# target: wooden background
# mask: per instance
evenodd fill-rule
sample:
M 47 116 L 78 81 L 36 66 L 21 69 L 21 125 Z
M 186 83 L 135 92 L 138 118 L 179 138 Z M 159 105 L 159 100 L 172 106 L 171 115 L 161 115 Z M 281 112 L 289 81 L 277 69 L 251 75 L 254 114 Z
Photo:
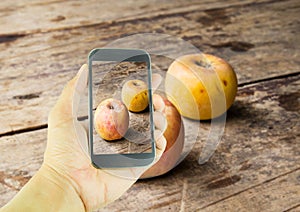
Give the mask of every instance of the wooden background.
M 222 141 L 212 158 L 205 165 L 198 165 L 197 161 L 202 139 L 200 137 L 193 150 L 182 163 L 165 176 L 152 179 L 139 181 L 118 200 L 99 211 L 267 211 L 300 211 L 300 17 L 300 2 L 296 0 L 237 0 L 219 1 L 215 0 L 139 1 L 108 1 L 14 0 L 1 0 L 0 6 L 0 127 L 0 207 L 9 201 L 37 170 L 41 164 L 46 143 L 47 123 L 47 115 L 67 81 L 71 79 L 86 60 L 88 52 L 95 47 L 101 47 L 115 40 L 132 34 L 146 32 L 166 33 L 183 39 L 198 47 L 201 51 L 214 54 L 228 60 L 235 70 L 239 81 L 239 90 L 235 103 L 228 112 L 226 126 Z M 201 123 L 204 132 L 209 130 L 209 123 Z

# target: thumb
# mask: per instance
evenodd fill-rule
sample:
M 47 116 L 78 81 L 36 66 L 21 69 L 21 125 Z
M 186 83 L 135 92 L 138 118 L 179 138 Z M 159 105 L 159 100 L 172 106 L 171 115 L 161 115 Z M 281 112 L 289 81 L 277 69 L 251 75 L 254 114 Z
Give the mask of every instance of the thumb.
M 160 159 L 162 155 L 165 150 L 167 142 L 164 136 L 163 137 L 163 132 L 160 130 L 155 130 L 154 134 L 156 145 L 156 155 L 152 165 L 153 165 Z
M 88 73 L 88 69 L 86 64 L 84 64 L 80 69 L 75 77 L 70 81 L 67 84 L 64 88 L 58 100 L 55 105 L 50 112 L 49 116 L 48 121 L 49 126 L 55 126 L 63 122 L 70 121 L 76 118 L 77 112 L 79 105 L 80 97 L 83 93 L 87 85 Z

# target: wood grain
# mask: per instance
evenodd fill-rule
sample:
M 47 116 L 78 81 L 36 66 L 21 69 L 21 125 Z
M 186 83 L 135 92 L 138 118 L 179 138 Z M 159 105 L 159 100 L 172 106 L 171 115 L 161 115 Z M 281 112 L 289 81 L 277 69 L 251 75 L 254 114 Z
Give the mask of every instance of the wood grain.
M 46 124 L 48 112 L 53 105 L 66 82 L 74 76 L 81 64 L 85 63 L 88 52 L 95 47 L 101 47 L 119 38 L 139 32 L 156 32 L 168 34 L 185 39 L 203 51 L 215 54 L 228 60 L 236 70 L 240 84 L 282 75 L 287 75 L 300 72 L 299 50 L 300 38 L 297 34 L 300 28 L 298 19 L 299 9 L 295 0 L 266 3 L 246 3 L 242 5 L 234 4 L 226 7 L 218 4 L 210 4 L 209 8 L 203 7 L 188 9 L 184 12 L 163 13 L 146 18 L 137 18 L 133 20 L 122 20 L 93 25 L 88 27 L 83 25 L 80 27 L 22 36 L 8 42 L 0 43 L 0 56 L 1 60 L 0 73 L 0 91 L 3 95 L 0 107 L 0 135 L 27 128 L 37 128 Z M 171 62 L 157 59 L 152 62 L 164 71 Z M 152 49 L 165 47 L 163 44 L 153 45 Z M 128 47 L 137 45 L 128 43 Z M 169 47 L 171 51 L 177 45 Z
M 221 211 L 227 209 L 231 211 L 254 211 L 262 211 L 270 209 L 274 211 L 282 211 L 299 203 L 299 155 L 300 147 L 298 142 L 300 137 L 299 110 L 300 104 L 291 104 L 295 98 L 299 99 L 300 76 L 280 80 L 276 80 L 240 89 L 237 100 L 228 113 L 226 128 L 222 141 L 217 151 L 208 163 L 201 166 L 197 164 L 197 160 L 200 143 L 196 146 L 186 159 L 170 173 L 164 177 L 139 182 L 124 196 L 106 209 L 115 211 L 119 209 L 127 211 L 135 210 L 136 206 L 143 210 L 150 210 L 154 209 L 158 211 L 165 210 L 170 207 L 178 211 L 182 209 L 186 211 Z M 173 195 L 158 193 L 163 196 L 156 197 L 156 190 L 164 186 L 166 190 Z M 257 197 L 245 202 L 245 195 L 250 194 Z M 142 192 L 138 195 L 146 199 L 136 198 L 135 191 Z M 139 190 L 140 183 L 148 188 Z M 286 180 L 286 184 L 281 185 L 281 180 Z M 271 186 L 263 193 L 262 189 Z M 275 191 L 271 188 L 282 188 Z M 259 196 L 264 198 L 259 202 Z M 127 203 L 133 203 L 129 207 Z M 282 198 L 285 194 L 288 197 Z M 273 195 L 267 195 L 273 192 Z
M 129 41 L 124 39 L 137 33 L 162 33 L 182 39 L 195 46 L 201 51 L 219 56 L 229 61 L 236 71 L 239 82 L 239 89 L 237 99 L 227 114 L 227 122 L 222 141 L 213 157 L 205 165 L 198 165 L 199 152 L 211 128 L 209 121 L 200 123 L 197 142 L 192 151 L 185 160 L 169 173 L 161 177 L 139 181 L 118 200 L 99 211 L 300 211 L 300 169 L 299 165 L 300 115 L 300 21 L 300 2 L 296 0 L 237 0 L 219 1 L 213 0 L 139 1 L 127 0 L 126 3 L 90 0 L 86 1 L 41 0 L 3 0 L 0 4 L 0 144 L 0 207 L 10 200 L 36 172 L 42 163 L 46 145 L 48 112 L 54 104 L 67 81 L 73 77 L 82 64 L 86 63 L 88 54 L 91 49 L 108 45 L 119 47 L 143 47 L 143 43 L 138 39 Z M 149 48 L 152 52 L 174 53 L 183 54 L 186 50 L 184 45 L 166 40 L 153 39 Z M 153 70 L 164 74 L 173 59 L 152 55 Z M 82 108 L 86 108 L 86 94 L 82 102 Z M 126 42 L 114 42 L 123 38 Z
M 290 172 L 274 178 L 267 181 L 257 186 L 251 188 L 225 199 L 205 208 L 204 211 L 217 211 L 221 210 L 238 211 L 257 211 L 257 209 L 264 211 L 285 211 L 290 209 L 298 205 L 300 201 L 300 186 L 299 182 L 300 170 L 300 166 L 299 168 Z M 281 198 L 278 202 L 278 192 Z
M 183 162 L 165 176 L 152 179 L 139 181 L 117 201 L 99 211 L 133 211 L 137 210 L 154 211 L 170 210 L 175 211 L 193 211 L 197 210 L 210 211 L 222 210 L 239 211 L 267 210 L 280 211 L 296 206 L 299 201 L 299 155 L 300 147 L 298 143 L 300 137 L 299 110 L 300 104 L 294 100 L 300 98 L 300 75 L 292 77 L 275 80 L 244 87 L 239 90 L 237 98 L 233 106 L 228 112 L 226 127 L 221 143 L 216 152 L 209 162 L 201 166 L 197 164 L 198 155 L 205 137 L 205 133 L 209 132 L 210 124 L 206 122 L 201 124 L 204 136 L 197 142 L 193 150 Z M 21 187 L 20 179 L 27 180 L 38 168 L 42 161 L 42 156 L 45 148 L 46 130 L 42 130 L 0 138 L 0 148 L 5 150 L 0 156 L 0 174 L 2 181 L 0 189 L 1 196 L 0 205 L 2 205 L 18 191 Z
M 226 2 L 208 1 L 195 1 L 197 0 L 187 1 L 180 0 L 174 1 L 139 1 L 127 0 L 125 5 L 123 1 L 114 1 L 114 3 L 107 1 L 87 0 L 89 1 L 67 1 L 55 0 L 42 2 L 40 1 L 19 1 L 13 2 L 5 0 L 1 5 L 3 9 L 1 11 L 1 26 L 0 34 L 6 35 L 19 34 L 29 34 L 39 32 L 44 32 L 92 25 L 104 22 L 109 22 L 121 20 L 134 20 L 138 18 L 146 18 L 156 16 L 163 14 L 175 13 L 179 13 L 192 10 L 207 9 L 222 7 L 225 7 L 229 4 L 233 6 L 243 5 L 253 3 L 253 0 L 246 0 L 242 2 L 237 0 L 231 0 Z M 263 3 L 271 1 L 262 0 L 256 1 L 256 3 Z

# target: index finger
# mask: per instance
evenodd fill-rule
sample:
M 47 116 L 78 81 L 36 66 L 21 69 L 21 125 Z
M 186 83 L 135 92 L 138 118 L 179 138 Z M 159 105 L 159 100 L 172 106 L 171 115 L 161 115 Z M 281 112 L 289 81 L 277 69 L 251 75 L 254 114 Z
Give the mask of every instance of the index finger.
M 88 69 L 86 64 L 84 64 L 80 69 L 75 77 L 70 81 L 67 84 L 64 88 L 58 100 L 55 105 L 52 109 L 49 115 L 49 118 L 48 123 L 51 125 L 55 125 L 65 121 L 73 120 L 76 117 L 79 105 L 80 98 L 84 91 L 87 85 L 88 73 Z

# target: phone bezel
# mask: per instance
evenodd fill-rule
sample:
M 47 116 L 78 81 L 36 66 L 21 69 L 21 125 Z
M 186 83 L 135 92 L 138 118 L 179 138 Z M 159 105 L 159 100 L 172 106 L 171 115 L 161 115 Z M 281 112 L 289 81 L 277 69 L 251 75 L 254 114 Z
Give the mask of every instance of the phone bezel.
M 154 129 L 153 116 L 152 93 L 152 80 L 151 59 L 149 54 L 145 50 L 137 49 L 126 49 L 104 48 L 98 48 L 91 51 L 88 56 L 89 78 L 88 82 L 89 116 L 89 128 L 88 132 L 89 144 L 89 150 L 92 163 L 96 168 L 112 168 L 133 167 L 146 166 L 152 163 L 155 157 L 155 150 Z M 152 149 L 151 153 L 140 153 L 118 154 L 94 154 L 93 149 L 93 129 L 94 125 L 93 120 L 93 95 L 92 82 L 93 78 L 92 69 L 92 61 L 109 61 L 122 62 L 126 61 L 133 62 L 146 62 L 147 66 L 148 78 L 148 87 L 149 111 L 151 142 L 151 147 Z

